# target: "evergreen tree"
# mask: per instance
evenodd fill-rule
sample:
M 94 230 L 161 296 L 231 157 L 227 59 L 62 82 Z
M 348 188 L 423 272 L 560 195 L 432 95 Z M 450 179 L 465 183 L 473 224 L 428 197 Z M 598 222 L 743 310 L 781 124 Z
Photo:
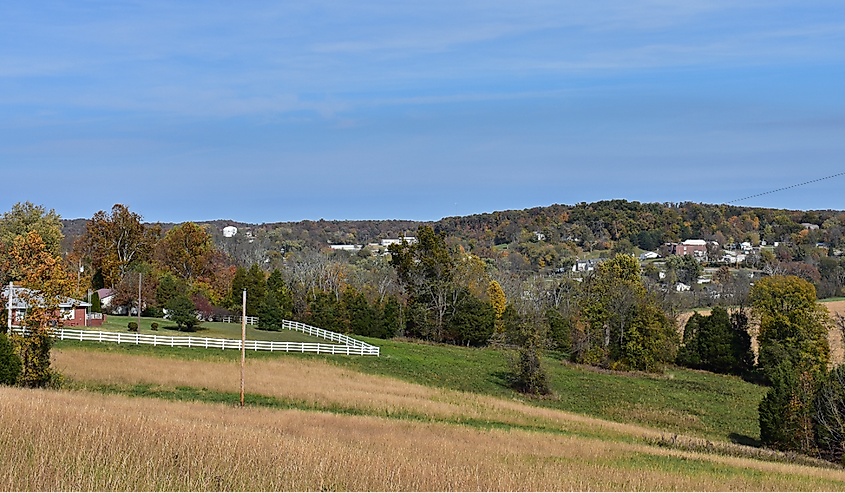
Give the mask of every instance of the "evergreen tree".
M 97 268 L 92 276 L 91 285 L 93 290 L 97 290 L 105 288 L 105 280 L 101 269 Z
M 723 307 L 715 307 L 709 317 L 696 313 L 688 321 L 684 331 L 684 346 L 679 350 L 677 360 L 678 364 L 692 368 L 703 369 L 717 373 L 745 374 L 750 371 L 753 364 L 753 354 L 751 350 L 751 340 L 747 330 L 747 318 L 742 312 L 738 312 L 731 317 Z
M 233 278 L 231 290 L 229 295 L 228 304 L 230 309 L 239 313 L 242 311 L 242 298 L 244 288 L 247 292 L 246 310 L 247 316 L 257 316 L 267 291 L 267 281 L 264 273 L 257 264 L 253 264 L 248 270 L 243 267 L 238 267 Z
M 314 326 L 328 330 L 342 333 L 347 331 L 343 307 L 337 300 L 333 293 L 317 292 L 309 304 L 309 312 L 308 323 Z
M 471 346 L 484 346 L 495 331 L 496 312 L 493 306 L 480 300 L 465 290 L 461 297 L 459 307 L 450 322 L 449 329 L 451 337 L 456 344 Z
M 282 330 L 284 320 L 281 308 L 273 292 L 268 290 L 259 308 L 258 315 L 259 319 L 257 328 L 261 330 L 268 330 L 277 331 Z
M 19 357 L 15 352 L 14 347 L 5 334 L 0 334 L 0 385 L 15 385 L 21 372 L 21 361 Z
M 549 308 L 546 312 L 546 321 L 549 326 L 549 332 L 548 337 L 550 349 L 554 349 L 568 353 L 572 350 L 571 331 L 571 320 L 555 309 Z
M 531 319 L 529 315 L 521 315 L 513 305 L 508 305 L 503 313 L 502 319 L 506 343 L 510 346 L 516 346 L 516 353 L 509 357 L 509 364 L 511 368 L 513 385 L 518 391 L 529 394 L 544 395 L 549 393 L 547 373 L 542 363 L 543 347 L 545 337 L 543 324 Z
M 370 306 L 363 294 L 348 286 L 341 299 L 344 311 L 344 319 L 348 325 L 348 329 L 350 333 L 372 337 L 382 337 L 383 333 L 381 315 L 375 307 Z
M 168 318 L 172 321 L 176 323 L 179 330 L 193 331 L 200 323 L 197 317 L 197 310 L 192 300 L 188 297 L 184 295 L 179 295 L 169 300 L 165 307 L 168 311 Z
M 247 286 L 247 269 L 239 265 L 236 269 L 231 285 L 231 290 L 227 302 L 230 309 L 239 312 L 240 314 L 242 305 L 242 295 L 243 291 Z
M 811 456 L 816 452 L 814 419 L 815 415 L 815 398 L 817 390 L 817 376 L 807 371 L 799 371 L 788 361 L 780 364 L 771 373 L 772 386 L 759 405 L 759 422 L 761 433 L 761 441 L 768 446 L 781 450 L 797 451 Z
M 247 296 L 246 311 L 248 316 L 258 316 L 258 311 L 267 290 L 266 277 L 264 273 L 257 264 L 253 264 L 247 272 L 246 283 Z
M 382 329 L 382 334 L 380 337 L 387 339 L 394 337 L 400 330 L 401 316 L 401 312 L 402 308 L 395 296 L 389 296 L 386 300 L 381 310 L 382 314 L 382 321 L 381 325 Z
M 282 273 L 278 269 L 274 269 L 267 279 L 267 292 L 273 294 L 277 302 L 282 318 L 287 319 L 292 318 L 293 302 L 292 294 L 285 282 Z
M 156 292 L 156 302 L 161 306 L 166 306 L 170 300 L 179 295 L 185 295 L 187 291 L 187 285 L 170 273 L 166 273 L 160 276 Z
M 95 290 L 91 295 L 91 313 L 102 313 L 102 306 L 100 298 L 98 293 Z

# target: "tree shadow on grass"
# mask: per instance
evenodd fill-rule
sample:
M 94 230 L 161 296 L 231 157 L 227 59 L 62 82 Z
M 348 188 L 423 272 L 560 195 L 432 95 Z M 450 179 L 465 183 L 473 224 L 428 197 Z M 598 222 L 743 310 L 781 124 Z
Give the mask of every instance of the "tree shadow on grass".
M 489 374 L 488 381 L 494 384 L 499 387 L 510 390 L 513 390 L 514 384 L 514 376 L 510 371 L 506 370 L 499 370 L 501 371 L 496 371 Z
M 735 433 L 731 433 L 727 436 L 731 442 L 736 444 L 748 446 L 758 448 L 762 446 L 762 444 L 759 440 L 749 436 Z

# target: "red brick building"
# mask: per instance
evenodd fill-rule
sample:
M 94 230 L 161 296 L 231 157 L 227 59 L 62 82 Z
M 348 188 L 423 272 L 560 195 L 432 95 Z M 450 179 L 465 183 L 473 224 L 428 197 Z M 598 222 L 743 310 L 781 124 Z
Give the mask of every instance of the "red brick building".
M 102 326 L 106 315 L 87 313 L 91 305 L 86 302 L 66 297 L 59 305 L 59 312 L 56 318 L 61 317 L 63 327 L 81 327 L 88 326 L 97 327 Z M 19 326 L 25 316 L 27 309 L 32 305 L 28 303 L 39 299 L 39 294 L 31 290 L 18 286 L 13 286 L 10 293 L 10 287 L 6 286 L 3 290 L 3 297 L 7 300 L 5 308 L 8 312 L 9 316 L 8 320 L 9 326 Z
M 691 240 L 686 240 L 680 243 L 667 243 L 666 246 L 668 255 L 685 255 L 704 256 L 707 252 L 707 244 L 705 240 L 697 240 L 689 239 Z

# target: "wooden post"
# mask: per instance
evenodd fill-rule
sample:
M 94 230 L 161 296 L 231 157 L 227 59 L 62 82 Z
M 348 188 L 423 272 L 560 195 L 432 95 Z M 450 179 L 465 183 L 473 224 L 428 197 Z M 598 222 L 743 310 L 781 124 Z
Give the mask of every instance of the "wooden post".
M 245 385 L 244 381 L 245 367 L 245 345 L 246 323 L 246 295 L 247 297 L 246 289 L 243 290 L 242 315 L 242 342 L 241 346 L 242 351 L 241 360 L 241 381 L 240 404 L 242 408 L 244 405 L 244 389 Z
M 139 278 L 138 301 L 138 308 L 137 315 L 138 323 L 137 332 L 140 333 L 141 321 L 141 315 L 142 303 L 141 294 L 142 278 L 142 274 L 143 273 L 139 272 Z

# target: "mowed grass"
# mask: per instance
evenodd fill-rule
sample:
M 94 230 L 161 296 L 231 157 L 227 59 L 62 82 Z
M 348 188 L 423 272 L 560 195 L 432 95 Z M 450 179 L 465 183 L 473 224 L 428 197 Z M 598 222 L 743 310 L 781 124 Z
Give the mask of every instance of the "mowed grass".
M 577 413 L 624 423 L 633 423 L 709 439 L 754 445 L 759 437 L 757 407 L 767 389 L 735 378 L 671 367 L 662 375 L 626 374 L 610 374 L 564 363 L 551 357 L 544 359 L 554 396 L 548 399 L 529 399 L 515 392 L 508 386 L 509 371 L 505 355 L 501 351 L 361 338 L 381 348 L 381 358 L 257 352 L 248 352 L 248 361 L 301 360 L 328 364 L 351 372 L 392 378 L 426 387 L 477 394 L 529 403 L 533 406 Z M 57 343 L 57 349 L 85 349 L 90 351 L 195 361 L 237 363 L 240 353 L 233 351 L 69 342 Z M 82 375 L 93 383 L 102 380 L 94 373 Z M 266 394 L 262 389 L 251 387 L 250 392 Z
M 191 332 L 178 330 L 176 324 L 169 320 L 161 318 L 141 317 L 140 334 L 154 334 L 168 336 L 189 336 L 228 339 L 241 339 L 242 333 L 241 323 L 203 322 Z M 316 342 L 330 344 L 336 343 L 324 339 L 307 335 L 300 332 L 287 330 L 277 331 L 269 331 L 259 330 L 254 326 L 246 325 L 246 336 L 248 340 L 256 340 L 290 342 Z M 101 328 L 92 327 L 87 330 L 98 330 L 114 332 L 128 332 L 128 322 L 138 322 L 138 317 L 106 315 L 106 321 Z M 151 323 L 159 323 L 158 330 L 152 330 Z
M 242 409 L 229 405 L 182 402 L 80 392 L 33 390 L 0 387 L 0 487 L 7 490 L 118 491 L 126 490 L 303 491 L 475 491 L 646 490 L 814 490 L 841 491 L 845 486 L 845 475 L 842 471 L 667 449 L 633 441 L 594 438 L 511 429 L 481 429 L 450 424 L 253 407 Z

